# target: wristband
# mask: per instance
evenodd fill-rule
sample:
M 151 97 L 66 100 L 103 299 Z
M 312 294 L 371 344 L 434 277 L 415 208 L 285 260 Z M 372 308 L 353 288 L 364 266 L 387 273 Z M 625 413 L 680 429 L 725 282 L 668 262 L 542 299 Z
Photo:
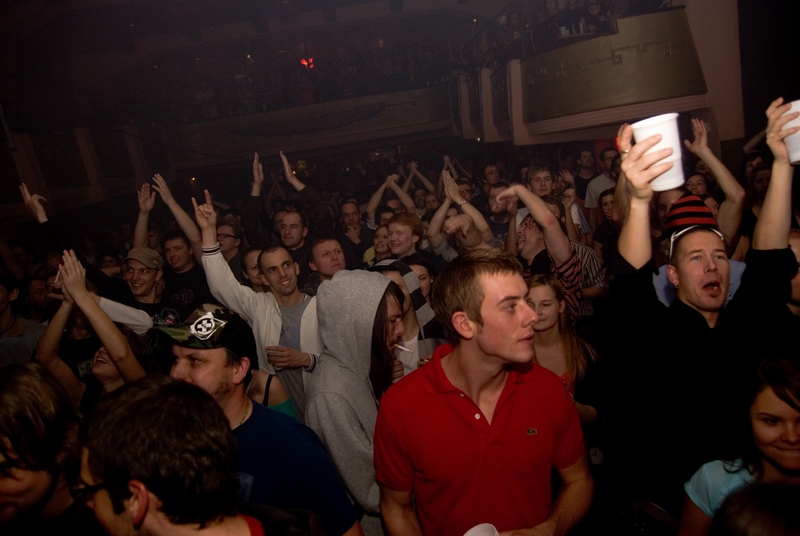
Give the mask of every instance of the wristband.
M 203 256 L 206 256 L 213 255 L 220 252 L 220 247 L 219 243 L 214 244 L 216 245 L 205 247 L 207 246 L 202 246 L 202 250 Z
M 468 202 L 464 199 L 462 199 L 463 200 L 459 203 L 458 204 L 459 209 L 462 206 Z

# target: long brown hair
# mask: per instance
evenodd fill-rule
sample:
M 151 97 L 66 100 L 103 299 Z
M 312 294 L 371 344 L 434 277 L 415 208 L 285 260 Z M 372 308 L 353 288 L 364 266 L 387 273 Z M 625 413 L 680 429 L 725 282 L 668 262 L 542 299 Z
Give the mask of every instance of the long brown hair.
M 596 362 L 598 358 L 596 351 L 588 343 L 581 339 L 575 330 L 569 316 L 568 308 L 566 306 L 559 316 L 558 324 L 565 361 L 567 374 L 574 382 L 581 379 L 585 376 L 590 362 Z M 528 289 L 543 286 L 547 286 L 553 290 L 557 300 L 561 302 L 565 301 L 566 295 L 560 282 L 554 277 L 549 275 L 537 274 L 532 277 L 528 283 Z

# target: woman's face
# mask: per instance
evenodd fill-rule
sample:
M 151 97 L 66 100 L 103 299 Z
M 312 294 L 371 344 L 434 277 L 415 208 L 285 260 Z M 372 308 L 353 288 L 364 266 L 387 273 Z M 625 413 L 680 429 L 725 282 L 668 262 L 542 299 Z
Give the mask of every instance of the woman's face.
M 45 498 L 53 483 L 53 475 L 46 471 L 40 470 L 25 469 L 17 467 L 13 460 L 6 459 L 3 454 L 0 454 L 0 527 L 5 526 L 40 504 Z M 8 443 L 7 437 L 0 437 L 0 441 Z
M 120 265 L 118 259 L 110 255 L 104 255 L 100 261 L 100 268 L 105 268 L 116 267 Z
M 714 218 L 717 219 L 718 214 L 720 206 L 719 202 L 715 198 L 711 197 L 707 197 L 703 202 L 708 206 L 711 211 Z
M 428 301 L 430 292 L 433 279 L 430 275 L 428 270 L 425 266 L 421 265 L 411 265 L 410 267 L 418 277 L 422 293 L 425 299 Z
M 750 410 L 751 422 L 755 445 L 768 463 L 782 472 L 795 472 L 800 471 L 800 412 L 780 399 L 771 388 L 767 387 L 758 394 Z
M 380 255 L 384 255 L 389 253 L 388 237 L 388 227 L 382 226 L 375 230 L 374 241 L 374 246 L 376 254 Z
M 119 378 L 119 373 L 116 367 L 113 363 L 105 347 L 104 346 L 97 350 L 94 356 L 92 370 L 92 374 L 99 378 L 108 379 L 115 379 Z
M 527 302 L 537 315 L 538 319 L 533 325 L 535 332 L 545 331 L 557 325 L 561 313 L 565 307 L 565 302 L 558 300 L 554 290 L 550 287 L 546 285 L 539 285 L 528 290 Z
M 697 174 L 692 176 L 687 180 L 686 184 L 686 188 L 692 193 L 699 196 L 708 194 L 707 186 L 705 177 L 701 175 Z
M 399 343 L 404 333 L 403 313 L 397 299 L 392 295 L 387 295 L 387 307 L 386 320 L 387 332 L 386 339 L 387 347 L 391 348 L 395 344 Z

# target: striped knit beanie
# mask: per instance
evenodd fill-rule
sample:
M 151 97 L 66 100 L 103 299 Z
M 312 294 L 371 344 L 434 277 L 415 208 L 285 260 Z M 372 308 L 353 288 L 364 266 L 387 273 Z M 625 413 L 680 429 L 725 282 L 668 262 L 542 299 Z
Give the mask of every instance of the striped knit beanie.
M 687 192 L 680 197 L 672 206 L 668 212 L 665 221 L 665 234 L 668 236 L 692 226 L 701 226 L 711 228 L 719 231 L 719 226 L 710 209 L 699 197 L 691 193 Z

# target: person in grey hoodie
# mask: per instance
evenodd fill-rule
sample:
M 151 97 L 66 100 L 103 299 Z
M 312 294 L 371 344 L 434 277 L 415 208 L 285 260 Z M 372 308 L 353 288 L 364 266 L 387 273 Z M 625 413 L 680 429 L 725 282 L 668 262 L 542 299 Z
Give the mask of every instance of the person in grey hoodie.
M 357 512 L 362 513 L 361 526 L 367 536 L 383 535 L 380 517 L 380 494 L 375 478 L 373 455 L 373 436 L 380 398 L 392 383 L 393 367 L 397 367 L 392 348 L 403 334 L 402 309 L 405 296 L 396 284 L 380 274 L 358 271 L 339 271 L 332 280 L 323 282 L 317 294 L 319 330 L 325 348 L 319 359 L 317 369 L 306 387 L 306 422 L 318 435 L 328 449 L 348 492 L 355 503 Z

